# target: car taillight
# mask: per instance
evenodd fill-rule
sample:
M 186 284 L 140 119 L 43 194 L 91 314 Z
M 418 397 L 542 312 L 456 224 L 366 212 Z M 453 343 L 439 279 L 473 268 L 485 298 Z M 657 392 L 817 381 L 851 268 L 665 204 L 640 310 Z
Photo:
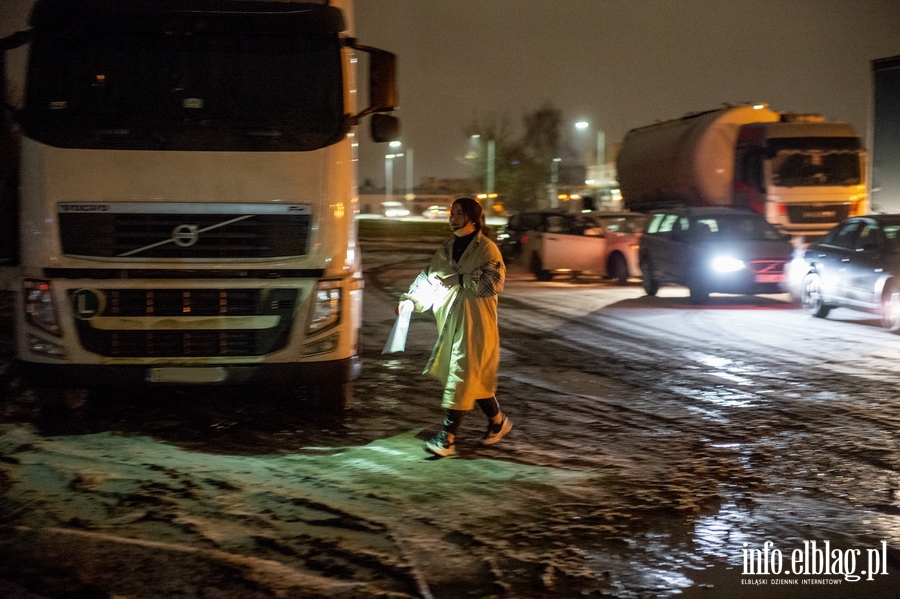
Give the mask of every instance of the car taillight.
M 520 239 L 520 242 L 523 243 L 523 244 L 528 242 L 529 241 L 529 237 L 527 235 L 523 235 Z

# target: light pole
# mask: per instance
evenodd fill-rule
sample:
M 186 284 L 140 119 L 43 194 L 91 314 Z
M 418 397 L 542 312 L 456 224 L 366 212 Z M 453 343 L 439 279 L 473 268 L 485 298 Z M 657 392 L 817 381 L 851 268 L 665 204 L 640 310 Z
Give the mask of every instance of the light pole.
M 601 130 L 597 130 L 596 160 L 595 164 L 600 168 L 605 162 L 605 133 Z M 589 122 L 585 121 L 579 121 L 575 123 L 575 127 L 580 130 L 588 129 L 590 126 Z M 585 166 L 587 167 L 588 162 L 587 153 L 585 156 Z
M 397 157 L 403 156 L 403 153 L 390 153 L 385 156 L 385 189 L 386 201 L 393 201 L 393 159 Z M 393 141 L 389 144 L 391 148 L 399 148 L 402 144 L 398 141 Z
M 487 197 L 485 209 L 489 215 L 493 215 L 493 203 L 495 180 L 495 140 L 492 139 L 488 141 L 487 148 L 487 169 L 486 186 Z
M 551 165 L 551 180 L 549 190 L 549 201 L 551 209 L 556 209 L 558 206 L 558 179 L 559 163 L 561 162 L 561 158 L 553 158 Z
M 486 143 L 485 168 L 486 169 L 485 192 L 487 210 L 491 214 L 492 206 L 492 199 L 494 196 L 496 164 L 496 141 L 490 138 Z M 476 160 L 481 153 L 481 134 L 474 134 L 469 136 L 469 148 L 466 155 L 466 159 Z M 477 162 L 474 161 L 476 173 L 477 175 Z
M 413 173 L 413 148 L 407 148 L 406 152 L 406 193 L 405 198 L 407 203 L 406 208 L 411 210 L 411 203 L 415 196 L 414 192 Z

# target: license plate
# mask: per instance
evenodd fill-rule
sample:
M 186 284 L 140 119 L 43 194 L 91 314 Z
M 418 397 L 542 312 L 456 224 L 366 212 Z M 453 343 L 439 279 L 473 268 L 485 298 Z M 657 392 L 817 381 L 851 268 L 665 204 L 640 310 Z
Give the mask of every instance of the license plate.
M 154 368 L 149 368 L 147 372 L 147 381 L 151 383 L 175 383 L 194 384 L 215 383 L 224 381 L 227 376 L 225 369 L 220 367 L 204 368 L 172 367 L 158 367 Z
M 759 274 L 755 276 L 756 283 L 782 283 L 784 280 L 784 274 Z

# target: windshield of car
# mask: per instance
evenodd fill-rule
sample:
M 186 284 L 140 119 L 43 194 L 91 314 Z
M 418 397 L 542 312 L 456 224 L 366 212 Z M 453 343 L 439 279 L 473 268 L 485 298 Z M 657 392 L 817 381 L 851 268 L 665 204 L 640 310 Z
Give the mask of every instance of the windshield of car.
M 629 234 L 635 234 L 643 232 L 647 223 L 647 217 L 643 215 L 621 215 L 619 216 L 601 216 L 598 218 L 603 224 L 608 231 Z
M 727 216 L 707 216 L 695 219 L 690 227 L 696 239 L 703 241 L 735 240 L 750 241 L 777 241 L 782 240 L 781 234 L 764 219 L 748 215 L 729 215 Z

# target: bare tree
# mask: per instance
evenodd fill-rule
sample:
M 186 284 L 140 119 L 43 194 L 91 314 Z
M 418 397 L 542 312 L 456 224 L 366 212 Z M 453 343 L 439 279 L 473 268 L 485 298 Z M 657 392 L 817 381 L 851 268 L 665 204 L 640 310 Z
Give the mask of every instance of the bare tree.
M 482 185 L 486 185 L 488 168 L 494 168 L 495 189 L 508 210 L 519 210 L 539 205 L 546 195 L 553 159 L 559 157 L 561 149 L 561 134 L 562 112 L 548 102 L 540 108 L 523 116 L 522 121 L 524 133 L 518 140 L 512 137 L 508 122 L 505 118 L 489 116 L 470 124 L 464 131 L 470 140 L 470 156 L 474 170 Z M 487 161 L 486 149 L 489 141 L 494 141 L 494 160 L 492 165 Z

